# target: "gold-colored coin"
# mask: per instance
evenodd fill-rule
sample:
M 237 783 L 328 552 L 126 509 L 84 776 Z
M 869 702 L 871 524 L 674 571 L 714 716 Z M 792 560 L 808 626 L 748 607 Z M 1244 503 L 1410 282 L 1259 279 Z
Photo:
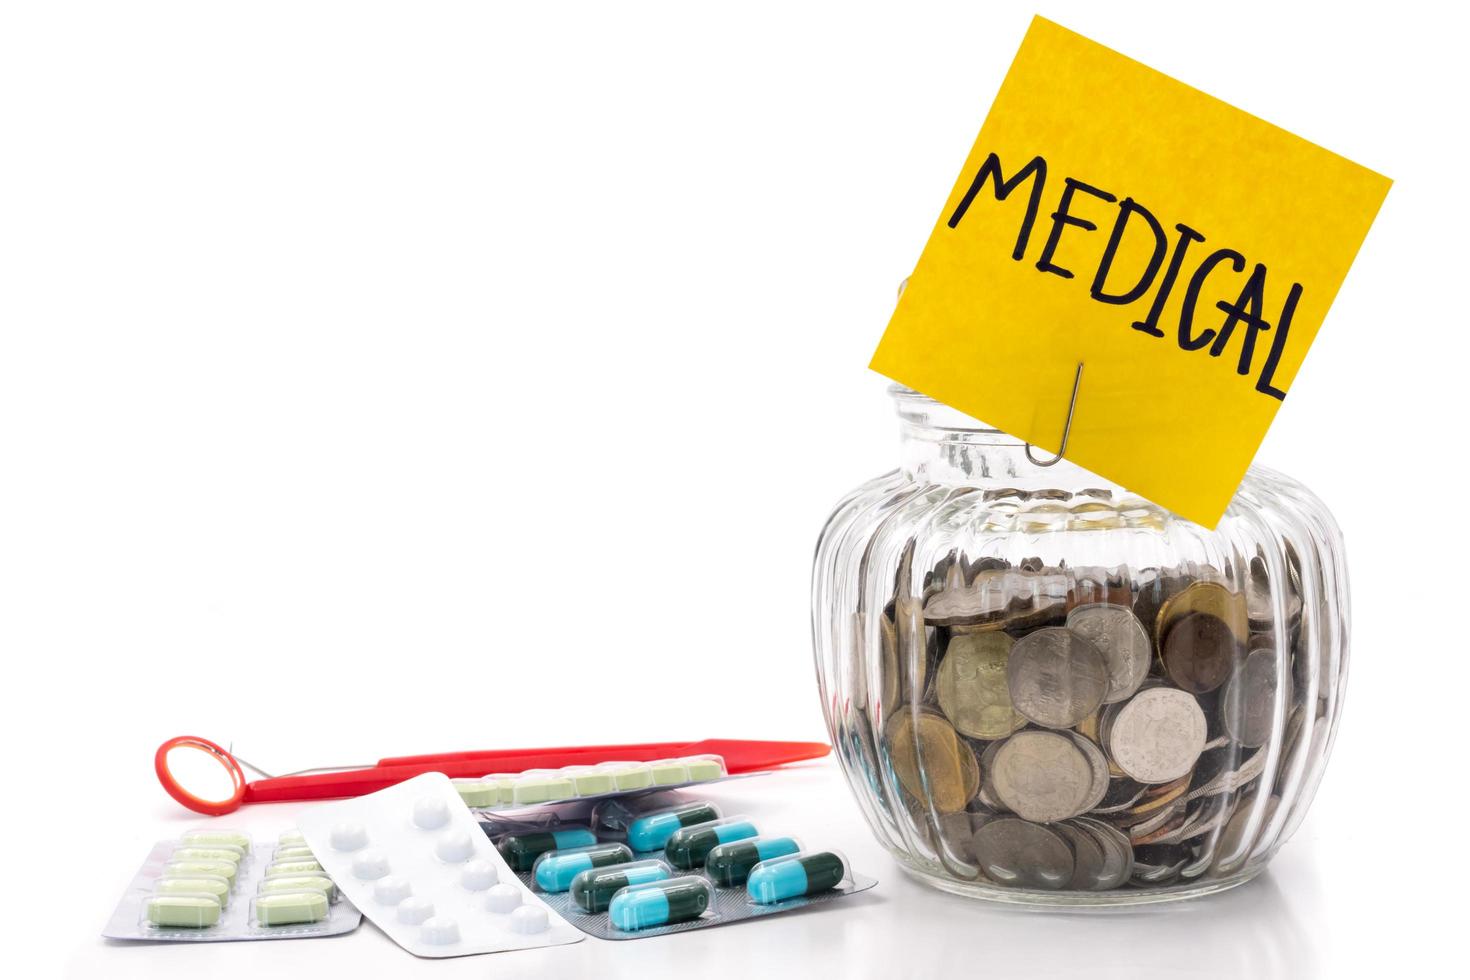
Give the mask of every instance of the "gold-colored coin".
M 1223 621 L 1239 641 L 1245 643 L 1249 635 L 1246 599 L 1244 595 L 1233 592 L 1219 583 L 1208 581 L 1195 581 L 1163 603 L 1158 612 L 1155 635 L 1158 646 L 1162 648 L 1169 630 L 1176 622 L 1193 613 L 1204 613 Z
M 980 771 L 974 752 L 942 716 L 929 712 L 914 712 L 906 707 L 893 716 L 886 727 L 886 738 L 889 760 L 903 789 L 921 800 L 927 799 L 939 813 L 950 813 L 962 810 L 979 791 Z
M 978 632 L 952 635 L 937 675 L 937 698 L 941 709 L 957 731 L 963 735 L 986 740 L 1004 738 L 1025 725 L 1025 718 L 1014 709 L 1009 692 L 1006 669 L 1013 640 L 1004 632 Z

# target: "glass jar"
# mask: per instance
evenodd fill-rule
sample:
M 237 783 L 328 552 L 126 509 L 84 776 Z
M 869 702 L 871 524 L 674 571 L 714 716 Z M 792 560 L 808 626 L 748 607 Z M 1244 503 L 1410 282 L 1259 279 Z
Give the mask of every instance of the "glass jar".
M 1190 897 L 1229 888 L 1254 876 L 1300 824 L 1321 777 L 1342 708 L 1348 641 L 1348 588 L 1340 533 L 1324 506 L 1300 485 L 1270 470 L 1251 468 L 1215 531 L 1206 530 L 1062 460 L 1049 468 L 1032 462 L 1023 443 L 909 389 L 894 386 L 902 434 L 902 468 L 869 481 L 839 503 L 820 535 L 813 575 L 814 648 L 824 713 L 845 775 L 875 835 L 908 872 L 944 890 L 995 900 L 1060 905 L 1128 904 Z

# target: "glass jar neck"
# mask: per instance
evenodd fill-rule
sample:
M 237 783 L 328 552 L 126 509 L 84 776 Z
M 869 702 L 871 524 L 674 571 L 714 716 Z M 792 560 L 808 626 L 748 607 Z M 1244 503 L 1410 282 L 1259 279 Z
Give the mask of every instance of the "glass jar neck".
M 896 385 L 890 387 L 900 421 L 902 470 L 909 479 L 922 483 L 990 488 L 1011 487 L 1022 490 L 1053 488 L 1075 492 L 1091 488 L 1118 489 L 1115 485 L 1065 459 L 1051 466 L 1038 466 L 1027 457 L 1024 442 L 909 388 Z M 1052 454 L 1036 447 L 1032 454 L 1045 462 Z

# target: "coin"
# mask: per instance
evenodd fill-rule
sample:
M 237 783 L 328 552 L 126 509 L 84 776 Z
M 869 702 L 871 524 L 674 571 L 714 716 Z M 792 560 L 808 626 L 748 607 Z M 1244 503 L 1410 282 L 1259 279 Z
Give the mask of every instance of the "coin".
M 975 832 L 973 846 L 976 859 L 985 875 L 998 884 L 1010 887 L 1055 890 L 1067 888 L 1075 873 L 1075 855 L 1069 840 L 1052 828 L 1013 817 L 1003 817 L 988 821 Z
M 1247 615 L 1250 627 L 1256 630 L 1266 630 L 1271 628 L 1275 620 L 1275 599 L 1271 585 L 1271 580 L 1264 561 L 1258 557 L 1251 560 L 1246 592 Z M 1287 566 L 1284 594 L 1282 600 L 1288 624 L 1295 622 L 1300 616 L 1302 609 L 1302 599 L 1291 569 Z
M 1098 890 L 1107 862 L 1102 845 L 1091 833 L 1067 821 L 1051 826 L 1053 830 L 1065 837 L 1072 846 L 1074 857 L 1074 872 L 1068 887 L 1074 890 Z
M 1006 666 L 1013 640 L 1003 632 L 964 633 L 952 636 L 938 671 L 936 689 L 939 706 L 958 732 L 971 737 L 988 740 L 1003 738 L 1025 725 L 1025 719 L 1013 708 L 1007 683 Z
M 1061 729 L 1075 726 L 1098 708 L 1108 688 L 1107 670 L 1102 654 L 1091 641 L 1065 628 L 1048 627 L 1026 634 L 1013 645 L 1007 669 L 1008 685 L 1015 708 L 1028 719 L 1044 727 Z
M 979 767 L 973 751 L 941 716 L 928 712 L 916 712 L 906 708 L 895 714 L 886 727 L 888 756 L 894 772 L 903 788 L 918 799 L 930 801 L 937 812 L 946 813 L 960 811 L 978 791 L 980 780 Z
M 1152 687 L 1139 692 L 1118 711 L 1107 734 L 1109 755 L 1126 773 L 1138 782 L 1150 784 L 1168 783 L 1189 774 L 1201 753 L 1206 739 L 1206 719 L 1195 698 L 1184 691 L 1166 687 Z
M 1068 613 L 1066 621 L 1067 628 L 1091 641 L 1101 652 L 1107 669 L 1108 689 L 1103 699 L 1105 704 L 1123 700 L 1135 693 L 1148 675 L 1152 659 L 1152 644 L 1143 626 L 1130 610 L 1121 605 L 1099 604 L 1077 606 Z
M 1087 758 L 1092 770 L 1092 789 L 1086 801 L 1081 807 L 1079 812 L 1088 812 L 1100 805 L 1107 794 L 1111 783 L 1110 772 L 1108 762 L 1101 748 L 1091 740 L 1075 732 L 1068 732 L 1074 742 Z
M 1245 598 L 1216 581 L 1195 581 L 1164 601 L 1160 609 L 1155 632 L 1162 642 L 1177 622 L 1192 613 L 1205 613 L 1218 619 L 1231 631 L 1238 641 L 1245 642 L 1249 632 Z M 1217 574 L 1212 570 L 1200 570 L 1196 575 Z
M 1193 694 L 1203 694 L 1215 690 L 1229 677 L 1241 652 L 1241 642 L 1224 621 L 1209 613 L 1195 612 L 1182 617 L 1170 627 L 1163 642 L 1162 653 L 1165 668 L 1171 680 L 1181 688 Z
M 1225 825 L 1216 847 L 1216 855 L 1213 870 L 1218 874 L 1230 874 L 1243 867 L 1251 855 L 1260 837 L 1273 819 L 1280 801 L 1277 797 L 1268 797 L 1261 808 L 1258 794 L 1253 794 L 1240 800 Z M 1254 818 L 1255 826 L 1250 826 Z
M 1119 813 L 1128 810 L 1143 797 L 1147 787 L 1125 776 L 1111 778 L 1109 787 L 1102 801 L 1091 808 L 1089 812 L 1101 814 Z
M 1078 817 L 1072 823 L 1091 833 L 1101 846 L 1104 853 L 1104 867 L 1097 879 L 1096 890 L 1107 890 L 1121 886 L 1129 880 L 1133 867 L 1133 853 L 1131 841 L 1122 832 L 1101 821 L 1087 817 Z
M 993 741 L 988 744 L 979 757 L 979 764 L 981 772 L 981 786 L 977 796 L 978 801 L 992 810 L 1003 812 L 1009 812 L 1009 808 L 996 797 L 994 786 L 994 758 L 1003 743 L 999 741 Z
M 1264 745 L 1269 739 L 1276 718 L 1277 673 L 1276 652 L 1270 649 L 1257 649 L 1247 656 L 1226 685 L 1221 703 L 1221 720 L 1226 731 L 1244 747 L 1254 748 Z
M 1087 756 L 1068 735 L 1049 731 L 1025 730 L 1008 738 L 996 752 L 992 769 L 992 785 L 997 799 L 1009 809 L 1025 819 L 1042 822 L 1062 820 L 1080 813 L 1092 794 L 1093 770 Z
M 1190 849 L 1178 844 L 1146 844 L 1134 848 L 1134 867 L 1132 879 L 1136 884 L 1163 884 L 1178 876 L 1191 857 Z

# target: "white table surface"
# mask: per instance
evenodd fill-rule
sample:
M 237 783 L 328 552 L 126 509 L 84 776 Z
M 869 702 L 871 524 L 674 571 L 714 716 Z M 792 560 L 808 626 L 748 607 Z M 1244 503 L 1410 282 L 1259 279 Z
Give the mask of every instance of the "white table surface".
M 1130 910 L 1075 912 L 1018 910 L 943 894 L 908 878 L 869 835 L 834 763 L 829 760 L 716 787 L 709 795 L 727 809 L 845 852 L 857 868 L 880 879 L 876 889 L 826 905 L 762 920 L 663 937 L 617 942 L 588 939 L 576 945 L 433 961 L 420 960 L 399 949 L 367 920 L 356 933 L 325 940 L 200 944 L 126 944 L 94 937 L 133 869 L 115 854 L 115 887 L 97 889 L 95 915 L 77 922 L 67 970 L 74 977 L 257 978 L 268 976 L 661 977 L 843 976 L 1154 977 L 1304 977 L 1378 974 L 1430 962 L 1450 937 L 1449 908 L 1443 901 L 1414 901 L 1414 868 L 1402 868 L 1398 880 L 1374 873 L 1346 812 L 1324 812 L 1338 801 L 1326 799 L 1264 875 L 1238 889 L 1206 899 Z M 297 805 L 247 807 L 230 820 L 263 838 L 289 826 Z M 169 802 L 160 801 L 158 837 L 169 836 L 190 823 Z M 1336 824 L 1343 832 L 1329 835 L 1318 830 Z M 1407 888 L 1395 897 L 1384 889 Z

